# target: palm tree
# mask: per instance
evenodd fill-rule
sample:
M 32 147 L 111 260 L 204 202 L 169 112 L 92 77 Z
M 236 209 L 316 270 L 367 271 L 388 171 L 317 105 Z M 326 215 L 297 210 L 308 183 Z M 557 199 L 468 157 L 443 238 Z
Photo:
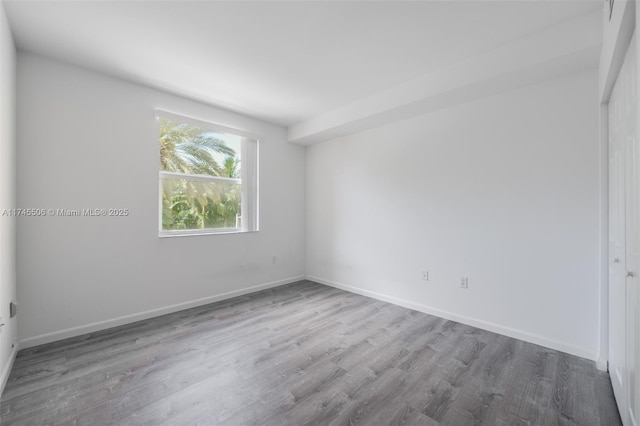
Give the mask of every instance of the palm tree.
M 231 178 L 239 178 L 239 166 L 240 160 L 233 156 L 226 156 L 224 163 L 224 176 Z
M 215 158 L 215 154 L 221 154 L 233 158 L 237 155 L 234 150 L 226 145 L 218 132 L 172 121 L 164 118 L 160 118 L 160 135 L 159 139 L 161 168 L 164 171 L 193 174 L 201 174 L 215 176 L 226 176 L 225 169 L 219 165 Z
M 240 211 L 239 184 L 194 180 L 186 177 L 183 179 L 163 178 L 163 212 L 162 219 L 163 229 L 185 229 L 227 227 L 235 227 L 236 216 Z M 161 170 L 170 172 L 235 178 L 239 178 L 239 161 L 234 150 L 227 146 L 220 133 L 218 132 L 160 118 L 160 154 Z M 219 164 L 216 158 L 224 156 L 223 165 Z

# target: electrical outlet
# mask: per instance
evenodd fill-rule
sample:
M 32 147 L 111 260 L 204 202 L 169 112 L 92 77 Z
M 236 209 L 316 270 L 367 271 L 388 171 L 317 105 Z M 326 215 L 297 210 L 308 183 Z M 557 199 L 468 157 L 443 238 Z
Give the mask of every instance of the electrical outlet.
M 272 256 L 272 264 L 276 264 L 277 260 L 277 257 L 276 256 Z
M 422 280 L 427 281 L 429 281 L 429 271 L 425 270 L 423 270 L 422 273 Z
M 467 289 L 468 287 L 468 277 L 461 277 L 460 282 L 460 288 Z

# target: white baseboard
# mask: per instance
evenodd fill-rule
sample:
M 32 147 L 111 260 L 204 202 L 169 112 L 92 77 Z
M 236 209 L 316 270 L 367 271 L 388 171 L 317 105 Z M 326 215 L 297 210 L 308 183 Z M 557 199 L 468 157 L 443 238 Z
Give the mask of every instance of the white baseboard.
M 211 303 L 258 291 L 283 285 L 306 279 L 333 287 L 425 313 L 518 339 L 536 344 L 595 361 L 599 369 L 606 369 L 606 362 L 600 362 L 596 354 L 581 348 L 535 334 L 489 322 L 472 318 L 376 292 L 314 276 L 298 276 L 285 279 L 261 284 L 242 289 L 142 312 L 93 323 L 27 338 L 19 342 L 19 347 L 22 349 L 36 346 L 84 334 L 106 329 Z M 5 366 L 1 379 L 6 380 L 10 371 L 10 366 Z M 13 360 L 18 349 L 14 349 Z
M 581 348 L 535 334 L 493 323 L 468 317 L 425 305 L 420 304 L 349 285 L 344 284 L 314 276 L 307 275 L 306 279 L 340 289 L 397 305 L 464 324 L 532 343 L 570 354 L 596 361 L 596 354 Z
M 598 370 L 603 371 L 608 371 L 608 361 L 599 356 L 598 357 L 596 360 L 596 366 Z
M 285 279 L 261 284 L 245 288 L 168 306 L 163 307 L 143 312 L 92 323 L 67 329 L 44 334 L 24 339 L 19 342 L 21 349 L 28 348 L 64 339 L 123 325 L 130 323 L 155 317 L 231 298 L 262 290 L 276 287 L 305 279 L 305 276 L 296 276 Z
M 608 348 L 602 345 L 602 339 L 599 339 L 599 345 L 595 360 L 597 369 L 600 371 L 608 371 Z
M 0 378 L 0 397 L 3 392 L 7 382 L 18 352 L 20 345 L 16 344 L 14 348 L 12 349 L 10 357 L 3 369 Z

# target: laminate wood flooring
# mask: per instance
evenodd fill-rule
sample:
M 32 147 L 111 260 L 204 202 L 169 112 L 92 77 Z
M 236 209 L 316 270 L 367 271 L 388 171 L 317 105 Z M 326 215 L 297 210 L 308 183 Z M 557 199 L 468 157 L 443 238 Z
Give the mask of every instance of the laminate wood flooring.
M 1 425 L 73 424 L 84 425 L 452 425 L 620 425 L 620 421 L 607 374 L 596 369 L 593 362 L 567 354 L 308 281 L 303 281 L 269 290 L 20 351 L 0 402 Z

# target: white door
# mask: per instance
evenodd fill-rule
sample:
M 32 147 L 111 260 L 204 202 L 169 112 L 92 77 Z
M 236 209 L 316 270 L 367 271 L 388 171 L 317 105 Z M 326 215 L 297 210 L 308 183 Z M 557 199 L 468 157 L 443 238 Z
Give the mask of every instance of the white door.
M 635 357 L 636 349 L 636 318 L 638 310 L 637 295 L 640 254 L 640 213 L 638 147 L 636 136 L 636 110 L 637 106 L 636 83 L 635 37 L 634 35 L 619 75 L 612 92 L 609 104 L 610 181 L 610 275 L 610 322 L 609 369 L 614 392 L 624 425 L 636 425 L 636 400 L 640 395 L 636 395 Z
M 640 264 L 640 150 L 638 146 L 637 129 L 637 82 L 636 39 L 634 35 L 626 56 L 624 65 L 629 68 L 626 85 L 628 89 L 627 97 L 627 103 L 624 108 L 626 119 L 625 173 L 626 177 L 626 214 L 625 218 L 626 230 L 626 345 L 626 366 L 629 390 L 629 401 L 628 412 L 630 425 L 637 425 L 640 396 L 638 392 L 639 387 L 637 381 L 640 377 L 636 372 L 636 354 L 638 342 L 638 303 L 638 292 Z

